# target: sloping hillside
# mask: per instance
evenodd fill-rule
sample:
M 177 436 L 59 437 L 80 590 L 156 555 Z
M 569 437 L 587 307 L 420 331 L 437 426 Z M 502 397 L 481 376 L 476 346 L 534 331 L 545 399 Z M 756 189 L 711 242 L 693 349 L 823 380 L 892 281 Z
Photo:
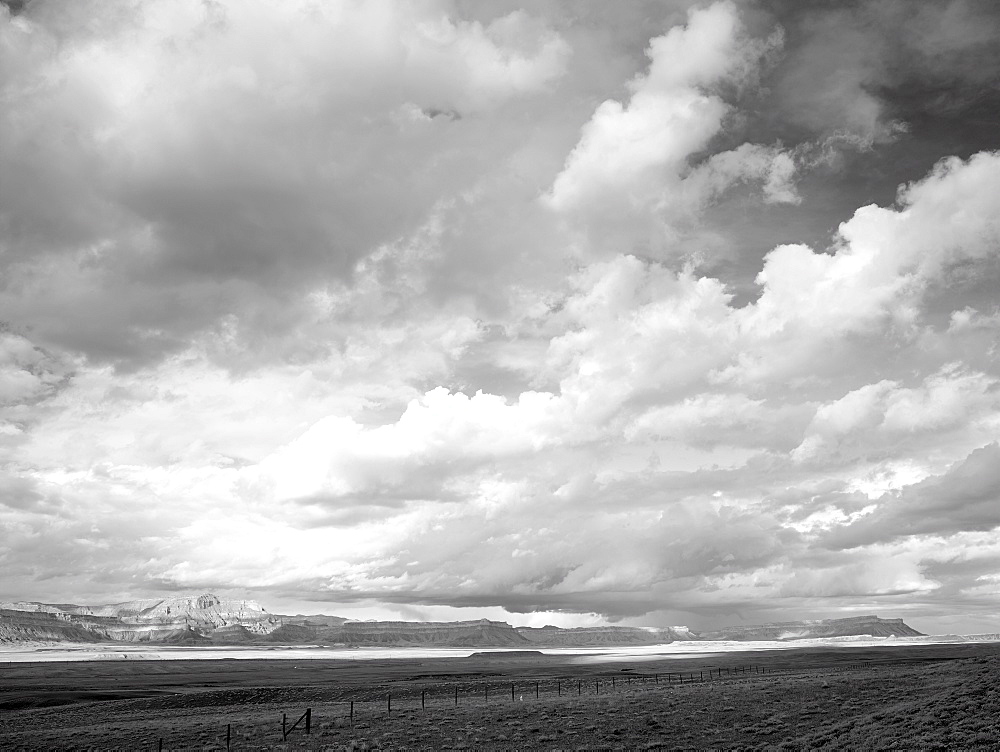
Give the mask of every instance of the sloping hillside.
M 33 642 L 97 642 L 107 639 L 107 635 L 86 625 L 75 623 L 65 618 L 59 618 L 55 613 L 40 611 L 24 611 L 2 608 L 0 612 L 0 643 Z

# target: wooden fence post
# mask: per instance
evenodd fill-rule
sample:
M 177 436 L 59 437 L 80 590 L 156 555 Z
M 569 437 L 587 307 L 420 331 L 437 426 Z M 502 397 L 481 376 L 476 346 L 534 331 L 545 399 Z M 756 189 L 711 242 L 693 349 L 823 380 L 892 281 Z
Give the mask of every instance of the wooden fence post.
M 557 696 L 561 696 L 561 680 L 557 680 Z
M 421 705 L 422 709 L 425 709 L 425 692 L 427 691 L 422 689 L 421 694 Z
M 354 724 L 354 701 L 350 701 L 350 725 L 353 730 Z
M 454 704 L 456 708 L 458 705 L 458 695 L 459 691 L 457 686 L 456 686 L 454 694 Z
M 231 724 L 227 724 L 226 745 L 226 749 L 228 750 L 230 749 L 231 735 Z
M 535 685 L 535 689 L 536 699 L 540 698 L 539 697 L 539 684 L 536 680 Z
M 578 696 L 582 694 L 582 681 L 578 681 Z
M 311 708 L 307 708 L 305 712 L 295 722 L 291 727 L 287 727 L 287 717 L 285 713 L 282 714 L 282 731 L 283 741 L 286 740 L 288 735 L 299 726 L 299 724 L 305 719 L 305 733 L 309 735 L 311 727 Z
M 391 716 L 391 693 L 388 693 L 387 698 L 387 714 Z

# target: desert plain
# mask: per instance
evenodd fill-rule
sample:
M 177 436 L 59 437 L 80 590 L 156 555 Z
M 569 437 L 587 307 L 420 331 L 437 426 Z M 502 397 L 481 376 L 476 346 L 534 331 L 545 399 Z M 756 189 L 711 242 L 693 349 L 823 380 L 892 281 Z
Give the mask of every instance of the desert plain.
M 962 644 L 829 646 L 719 652 L 674 656 L 609 654 L 469 651 L 463 656 L 394 651 L 392 657 L 222 659 L 30 661 L 0 663 L 0 748 L 7 750 L 220 750 L 308 749 L 325 750 L 458 749 L 1000 749 L 1000 642 Z M 282 729 L 283 715 L 287 728 L 301 721 L 285 738 Z M 302 716 L 309 708 L 309 734 Z

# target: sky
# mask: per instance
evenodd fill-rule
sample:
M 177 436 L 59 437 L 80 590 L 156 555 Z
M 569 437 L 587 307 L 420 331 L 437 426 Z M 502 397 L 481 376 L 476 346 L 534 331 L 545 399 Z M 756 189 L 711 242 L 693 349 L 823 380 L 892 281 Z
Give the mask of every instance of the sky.
M 767 1 L 437 0 L 351 2 L 203 0 L 5 0 L 0 22 L 0 599 L 89 604 L 202 592 L 257 600 L 272 612 L 422 620 L 492 618 L 520 625 L 685 625 L 696 628 L 878 613 L 931 633 L 1000 631 L 1000 7 L 990 0 Z

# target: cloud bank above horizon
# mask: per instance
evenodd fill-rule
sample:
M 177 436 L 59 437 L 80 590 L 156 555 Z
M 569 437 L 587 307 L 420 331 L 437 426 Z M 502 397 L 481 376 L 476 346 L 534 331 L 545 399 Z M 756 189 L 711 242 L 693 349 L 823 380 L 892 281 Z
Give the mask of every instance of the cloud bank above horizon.
M 902 617 L 922 631 L 1000 631 L 1000 147 L 995 126 L 1000 104 L 1000 11 L 988 2 L 673 2 L 649 3 L 285 2 L 274 4 L 190 0 L 32 1 L 0 6 L 0 353 L 0 562 L 3 599 L 95 603 L 201 590 L 252 596 L 269 608 L 388 618 L 460 618 L 473 613 L 525 623 L 729 624 L 872 613 Z

